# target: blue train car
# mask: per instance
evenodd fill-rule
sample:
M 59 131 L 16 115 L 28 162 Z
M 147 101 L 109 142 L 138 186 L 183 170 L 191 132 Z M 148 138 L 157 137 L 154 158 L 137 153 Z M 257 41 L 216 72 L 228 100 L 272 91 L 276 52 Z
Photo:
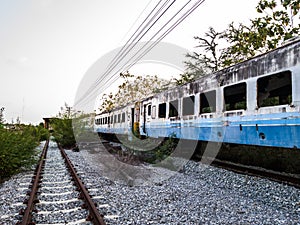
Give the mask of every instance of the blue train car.
M 217 72 L 203 77 L 193 82 L 163 92 L 116 110 L 112 112 L 95 116 L 95 131 L 99 133 L 114 133 L 132 136 L 133 131 L 137 128 L 142 136 L 149 137 L 164 137 L 175 136 L 180 139 L 231 143 L 235 144 L 295 148 L 300 148 L 300 40 L 298 39 L 274 50 Z

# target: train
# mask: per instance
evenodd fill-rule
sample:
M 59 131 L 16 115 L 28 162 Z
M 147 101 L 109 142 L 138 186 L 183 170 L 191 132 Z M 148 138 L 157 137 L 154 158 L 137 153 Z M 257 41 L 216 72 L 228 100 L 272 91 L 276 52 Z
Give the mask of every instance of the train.
M 300 149 L 300 38 L 295 39 L 275 49 L 224 69 L 204 76 L 192 82 L 163 91 L 154 95 L 115 109 L 110 112 L 95 115 L 94 131 L 100 134 L 126 135 L 130 139 L 137 133 L 144 138 L 150 137 L 155 138 L 172 136 L 181 139 L 245 145 L 279 147 L 293 149 Z

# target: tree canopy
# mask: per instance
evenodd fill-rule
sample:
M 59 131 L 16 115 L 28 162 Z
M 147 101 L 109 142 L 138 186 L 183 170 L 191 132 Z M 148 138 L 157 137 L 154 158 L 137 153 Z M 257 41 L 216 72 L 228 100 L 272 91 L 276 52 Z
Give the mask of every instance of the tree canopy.
M 150 96 L 161 91 L 161 90 L 169 88 L 171 82 L 167 80 L 161 79 L 156 76 L 149 76 L 151 75 L 143 76 L 136 76 L 127 72 L 125 73 L 120 73 L 120 76 L 123 80 L 123 84 L 119 85 L 116 93 L 114 95 L 111 91 L 109 94 L 103 93 L 101 100 L 102 102 L 99 108 L 100 113 L 109 112 L 115 108 L 123 106 L 131 102 L 149 97 Z
M 187 70 L 185 74 L 182 74 L 182 80 L 191 81 L 195 77 L 204 75 L 227 67 L 273 49 L 281 45 L 286 41 L 299 35 L 300 27 L 300 11 L 300 0 L 260 0 L 256 8 L 258 15 L 259 16 L 249 21 L 249 24 L 237 24 L 233 22 L 228 25 L 228 28 L 223 31 L 216 31 L 214 28 L 210 27 L 203 37 L 195 36 L 194 39 L 199 43 L 196 47 L 200 51 L 185 55 L 189 59 L 185 62 Z M 226 43 L 226 46 L 221 47 L 222 42 Z

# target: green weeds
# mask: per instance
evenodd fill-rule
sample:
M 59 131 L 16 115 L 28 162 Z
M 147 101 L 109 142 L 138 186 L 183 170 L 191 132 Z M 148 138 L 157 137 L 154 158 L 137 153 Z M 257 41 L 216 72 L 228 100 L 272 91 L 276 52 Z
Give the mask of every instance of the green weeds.
M 35 157 L 37 153 L 34 149 L 39 145 L 40 141 L 45 140 L 49 137 L 48 131 L 41 126 L 36 127 L 31 125 L 16 125 L 14 129 L 7 129 L 3 127 L 0 127 L 0 182 L 9 177 L 15 174 L 30 168 L 32 164 L 36 162 Z

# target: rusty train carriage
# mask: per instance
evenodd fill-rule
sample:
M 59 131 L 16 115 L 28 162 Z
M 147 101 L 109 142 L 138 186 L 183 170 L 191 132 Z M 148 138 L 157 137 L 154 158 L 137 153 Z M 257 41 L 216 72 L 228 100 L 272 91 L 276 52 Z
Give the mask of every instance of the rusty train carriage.
M 101 133 L 120 134 L 131 136 L 134 130 L 138 129 L 139 134 L 146 137 L 168 137 L 174 135 L 178 138 L 206 141 L 251 145 L 296 148 L 300 148 L 300 38 L 274 50 L 233 66 L 201 78 L 193 82 L 160 93 L 138 102 L 133 103 L 109 113 L 97 115 L 95 121 L 95 132 Z M 118 119 L 119 115 L 123 119 Z

